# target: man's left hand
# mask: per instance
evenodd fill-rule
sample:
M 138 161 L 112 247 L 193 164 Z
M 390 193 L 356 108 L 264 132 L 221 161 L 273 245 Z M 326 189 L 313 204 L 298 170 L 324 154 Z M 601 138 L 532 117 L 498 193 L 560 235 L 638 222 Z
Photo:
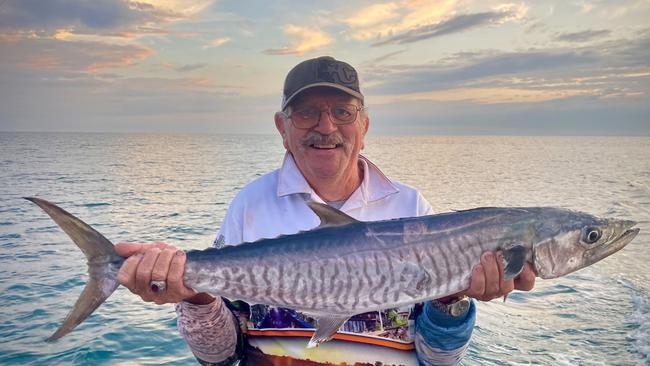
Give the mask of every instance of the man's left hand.
M 529 291 L 534 287 L 536 275 L 530 263 L 526 263 L 521 273 L 513 279 L 505 280 L 504 275 L 503 261 L 501 253 L 487 252 L 482 254 L 479 265 L 474 267 L 471 276 L 470 287 L 458 295 L 463 295 L 483 301 L 489 301 L 493 299 L 506 296 L 514 290 Z

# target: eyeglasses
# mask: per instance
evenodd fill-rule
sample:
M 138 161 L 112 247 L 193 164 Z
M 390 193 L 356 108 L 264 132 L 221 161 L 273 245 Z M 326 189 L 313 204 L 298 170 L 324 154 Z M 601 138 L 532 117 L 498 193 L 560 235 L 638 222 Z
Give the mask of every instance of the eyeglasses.
M 299 129 L 311 129 L 319 123 L 323 110 L 315 106 L 307 106 L 292 111 L 288 116 L 292 121 L 295 127 Z M 357 119 L 358 112 L 365 109 L 363 106 L 358 106 L 351 104 L 335 104 L 326 109 L 335 125 L 345 125 L 353 122 Z

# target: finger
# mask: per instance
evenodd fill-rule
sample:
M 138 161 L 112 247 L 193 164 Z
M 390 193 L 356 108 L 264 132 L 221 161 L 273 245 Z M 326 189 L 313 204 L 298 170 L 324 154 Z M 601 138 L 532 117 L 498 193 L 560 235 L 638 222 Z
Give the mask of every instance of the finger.
M 499 267 L 495 255 L 491 252 L 486 252 L 481 257 L 481 263 L 484 269 L 485 273 L 485 287 L 484 298 L 488 300 L 488 301 L 498 296 L 500 289 L 499 287 L 500 281 Z
M 152 281 L 164 281 L 166 282 L 171 261 L 176 251 L 173 247 L 166 245 L 166 249 L 162 250 L 156 260 L 151 276 Z M 149 284 L 149 289 L 151 292 L 151 300 L 155 303 L 159 305 L 171 302 L 179 302 L 177 301 L 173 301 L 173 295 L 166 289 L 162 291 L 154 291 L 151 287 L 151 281 Z
M 114 245 L 115 252 L 120 256 L 125 257 L 129 257 L 134 254 L 146 251 L 151 245 L 144 243 L 118 243 Z
M 184 252 L 179 250 L 175 254 L 172 259 L 167 277 L 168 286 L 174 296 L 176 294 L 177 302 L 197 294 L 194 290 L 185 286 L 183 281 L 183 277 L 185 268 L 186 256 Z
M 118 273 L 117 278 L 119 283 L 128 288 L 131 292 L 135 293 L 135 276 L 136 270 L 140 261 L 142 257 L 142 253 L 128 257 L 122 265 Z
M 535 271 L 529 263 L 526 263 L 524 269 L 517 278 L 515 278 L 514 284 L 514 288 L 518 290 L 524 291 L 528 291 L 532 290 L 535 284 L 536 276 Z
M 137 293 L 141 295 L 145 301 L 150 301 L 151 295 L 152 293 L 150 287 L 151 277 L 152 271 L 158 256 L 161 250 L 157 248 L 151 248 L 145 252 L 143 257 L 137 269 L 136 274 L 135 288 Z
M 481 299 L 484 294 L 485 290 L 485 276 L 483 266 L 479 264 L 474 267 L 471 276 L 470 280 L 471 280 L 469 289 L 465 293 L 467 296 L 478 299 Z
M 157 241 L 152 243 L 128 243 L 122 242 L 114 245 L 114 249 L 116 250 L 117 254 L 123 257 L 127 257 L 139 252 L 144 252 L 150 248 L 153 247 L 160 249 L 172 248 L 176 249 L 175 247 L 169 244 L 164 242 Z
M 152 247 L 153 246 L 161 250 L 169 248 L 176 249 L 175 247 L 170 244 L 164 242 L 158 241 L 156 241 L 152 243 Z
M 158 256 L 154 266 L 152 270 L 151 279 L 153 281 L 166 281 L 171 261 L 176 251 L 176 250 L 168 248 L 161 251 Z
M 514 290 L 514 279 L 506 280 L 505 275 L 504 271 L 505 271 L 504 259 L 503 255 L 500 251 L 496 256 L 496 260 L 499 272 L 499 279 L 500 277 L 499 286 L 499 294 L 498 292 L 497 297 L 506 296 Z

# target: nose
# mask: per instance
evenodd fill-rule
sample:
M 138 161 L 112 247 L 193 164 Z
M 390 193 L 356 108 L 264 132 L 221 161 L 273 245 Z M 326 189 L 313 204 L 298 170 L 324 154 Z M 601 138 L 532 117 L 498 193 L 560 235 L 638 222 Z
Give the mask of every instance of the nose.
M 314 130 L 322 134 L 326 135 L 331 133 L 337 130 L 338 126 L 334 122 L 330 113 L 329 109 L 323 109 L 320 113 L 320 117 L 318 123 L 314 128 Z

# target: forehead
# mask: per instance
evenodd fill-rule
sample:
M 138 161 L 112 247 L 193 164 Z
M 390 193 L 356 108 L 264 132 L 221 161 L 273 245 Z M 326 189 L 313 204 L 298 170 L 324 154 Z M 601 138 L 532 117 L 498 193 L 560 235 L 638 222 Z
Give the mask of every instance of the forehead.
M 327 102 L 332 102 L 356 104 L 356 98 L 342 91 L 333 88 L 321 87 L 317 87 L 306 90 L 300 94 L 290 103 L 292 107 L 310 104 L 315 104 Z

